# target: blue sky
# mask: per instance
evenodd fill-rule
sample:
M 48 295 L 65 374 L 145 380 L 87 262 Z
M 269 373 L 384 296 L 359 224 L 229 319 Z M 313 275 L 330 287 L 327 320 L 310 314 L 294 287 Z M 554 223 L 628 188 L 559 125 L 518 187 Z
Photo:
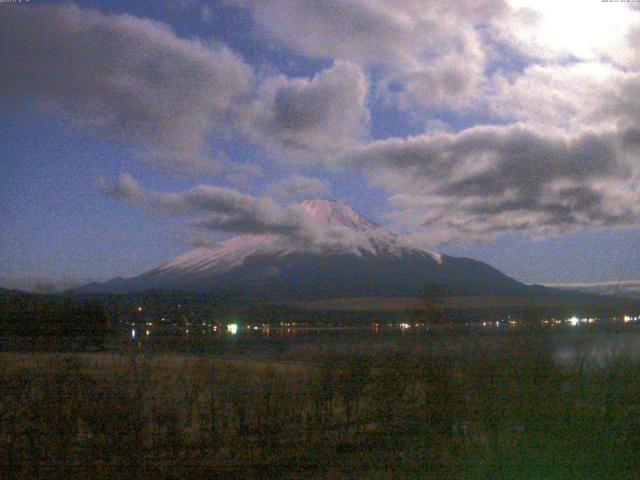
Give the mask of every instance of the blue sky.
M 640 11 L 630 6 L 591 2 L 528 2 L 524 0 L 353 2 L 185 0 L 176 2 L 38 2 L 0 5 L 1 108 L 0 155 L 0 283 L 9 286 L 33 286 L 34 282 L 66 283 L 138 274 L 204 242 L 211 243 L 236 233 L 229 225 L 239 223 L 257 234 L 277 231 L 288 206 L 309 197 L 340 198 L 379 223 L 445 253 L 480 259 L 525 282 L 569 283 L 640 279 L 640 56 L 634 47 L 640 39 Z M 204 211 L 168 215 L 134 200 L 143 192 L 183 193 L 199 185 L 211 186 Z M 207 230 L 194 226 L 194 219 L 216 218 Z M 581 19 L 571 18 L 579 7 Z

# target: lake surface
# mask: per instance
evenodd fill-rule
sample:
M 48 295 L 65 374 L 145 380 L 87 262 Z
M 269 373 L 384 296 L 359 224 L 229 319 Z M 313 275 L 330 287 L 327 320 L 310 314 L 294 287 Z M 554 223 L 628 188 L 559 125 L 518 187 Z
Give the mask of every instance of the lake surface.
M 597 367 L 619 360 L 640 360 L 640 332 L 637 325 L 611 325 L 550 328 L 537 331 L 506 327 L 483 328 L 479 327 L 461 328 L 454 331 L 447 331 L 414 326 L 406 327 L 258 327 L 231 329 L 200 327 L 172 331 L 142 327 L 134 327 L 118 333 L 118 341 L 145 351 L 166 350 L 217 354 L 235 354 L 264 355 L 289 353 L 297 357 L 303 357 L 306 350 L 320 351 L 325 350 L 366 350 L 381 351 L 405 348 L 433 350 L 434 345 L 463 355 L 472 354 L 475 347 L 495 344 L 496 348 L 511 341 L 534 342 L 550 353 L 555 361 L 564 365 L 584 363 Z
M 563 364 L 576 364 L 582 362 L 594 366 L 606 366 L 614 362 L 625 360 L 640 361 L 640 333 L 635 329 L 631 331 L 605 332 L 598 332 L 581 335 L 572 334 L 555 338 L 554 343 L 555 360 Z

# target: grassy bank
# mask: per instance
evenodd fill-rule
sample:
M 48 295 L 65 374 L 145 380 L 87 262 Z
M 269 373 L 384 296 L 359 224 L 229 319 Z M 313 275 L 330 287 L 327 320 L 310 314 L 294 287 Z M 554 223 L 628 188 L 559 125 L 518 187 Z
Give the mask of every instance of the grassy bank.
M 199 355 L 153 354 L 0 354 L 0 462 L 7 478 L 122 478 L 127 475 L 142 478 L 354 478 L 539 479 L 594 478 L 634 479 L 640 470 L 640 364 L 622 353 L 612 356 L 606 364 L 592 364 L 585 355 L 569 365 L 555 362 L 545 337 L 511 337 L 498 342 L 448 342 L 446 337 L 379 350 L 362 344 L 352 350 L 327 348 L 308 351 L 303 363 Z

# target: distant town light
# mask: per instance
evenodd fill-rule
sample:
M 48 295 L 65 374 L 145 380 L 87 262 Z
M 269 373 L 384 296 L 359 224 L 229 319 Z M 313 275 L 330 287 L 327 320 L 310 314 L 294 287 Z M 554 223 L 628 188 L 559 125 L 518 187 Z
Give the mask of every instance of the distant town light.
M 146 331 L 146 335 L 149 336 L 150 332 L 151 331 L 147 329 Z
M 142 306 L 138 306 L 137 309 L 138 312 L 142 312 L 143 309 Z
M 131 335 L 132 339 L 135 339 L 136 333 L 135 329 L 132 329 L 131 331 Z
M 229 333 L 233 335 L 237 334 L 238 329 L 238 325 L 236 324 L 228 324 L 227 327 L 228 334 Z
M 567 321 L 570 325 L 575 326 L 579 325 L 580 321 L 580 320 L 578 317 L 574 316 L 568 319 L 567 320 Z

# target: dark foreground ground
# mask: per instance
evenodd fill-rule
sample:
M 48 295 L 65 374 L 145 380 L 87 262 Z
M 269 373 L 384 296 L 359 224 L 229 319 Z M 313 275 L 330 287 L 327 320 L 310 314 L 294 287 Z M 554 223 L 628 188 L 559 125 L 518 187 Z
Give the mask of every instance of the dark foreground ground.
M 151 478 L 155 480 L 184 478 L 395 479 L 640 479 L 640 362 L 624 349 L 612 349 L 596 359 L 585 349 L 575 348 L 569 357 L 558 358 L 558 333 L 537 332 L 499 335 L 445 334 L 404 337 L 383 344 L 372 341 L 343 341 L 299 346 L 279 355 L 259 356 L 140 353 L 136 350 L 113 353 L 0 353 L 0 478 Z

